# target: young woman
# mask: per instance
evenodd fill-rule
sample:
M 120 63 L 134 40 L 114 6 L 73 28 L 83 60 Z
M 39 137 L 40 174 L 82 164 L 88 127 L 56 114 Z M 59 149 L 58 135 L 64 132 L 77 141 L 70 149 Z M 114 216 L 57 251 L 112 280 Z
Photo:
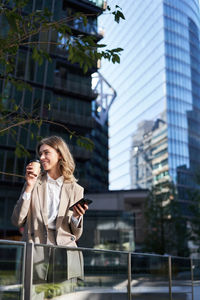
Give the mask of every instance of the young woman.
M 12 221 L 15 226 L 24 227 L 24 231 L 22 240 L 39 244 L 45 244 L 62 245 L 73 247 L 77 247 L 76 242 L 82 234 L 83 226 L 83 216 L 88 207 L 85 203 L 84 207 L 79 204 L 73 208 L 73 212 L 68 208 L 83 197 L 83 188 L 77 184 L 76 180 L 73 174 L 75 167 L 74 161 L 68 147 L 61 137 L 53 136 L 42 139 L 38 144 L 36 150 L 38 156 L 43 170 L 38 176 L 35 176 L 33 170 L 33 164 L 30 162 L 26 168 L 26 181 L 20 197 L 14 209 L 12 216 Z M 71 251 L 71 256 L 67 256 L 69 266 L 69 259 L 74 259 L 74 265 L 77 265 L 73 271 L 68 270 L 66 275 L 68 279 L 82 274 L 82 260 L 79 251 Z M 47 265 L 46 259 L 51 260 L 50 255 L 45 255 L 44 250 L 39 254 L 35 254 L 34 263 Z M 38 269 L 37 276 L 41 279 L 46 280 L 48 267 L 46 269 L 42 267 Z

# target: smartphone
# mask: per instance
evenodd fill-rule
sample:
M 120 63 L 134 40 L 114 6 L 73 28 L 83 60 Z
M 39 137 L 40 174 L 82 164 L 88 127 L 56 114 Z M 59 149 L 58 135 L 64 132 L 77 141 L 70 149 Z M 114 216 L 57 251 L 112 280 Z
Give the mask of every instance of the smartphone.
M 77 205 L 77 204 L 81 204 L 82 207 L 84 207 L 84 204 L 90 205 L 93 201 L 87 198 L 83 198 L 81 199 L 74 204 L 69 208 L 69 210 L 73 210 L 73 207 Z

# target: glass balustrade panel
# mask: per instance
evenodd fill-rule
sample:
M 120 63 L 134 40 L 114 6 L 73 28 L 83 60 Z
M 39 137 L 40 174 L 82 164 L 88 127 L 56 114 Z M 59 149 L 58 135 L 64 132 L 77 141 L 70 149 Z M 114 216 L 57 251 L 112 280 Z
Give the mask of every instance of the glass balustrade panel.
M 192 294 L 192 290 L 191 271 L 191 263 L 190 259 L 184 258 L 172 257 L 171 261 L 172 271 L 172 299 L 177 299 L 175 298 L 180 297 L 183 299 L 191 299 Z
M 24 260 L 25 248 L 25 244 L 21 243 L 22 244 L 12 243 L 7 243 L 4 241 L 0 241 L 0 299 L 17 300 L 23 300 L 24 282 Z
M 200 283 L 200 259 L 193 259 L 192 262 L 193 279 L 193 297 L 194 299 L 198 299 L 199 295 Z
M 169 295 L 168 275 L 169 271 L 168 266 L 168 257 L 156 255 L 147 255 L 134 253 L 131 257 L 131 275 L 132 279 L 131 284 L 131 289 L 133 297 L 137 295 L 137 296 L 142 298 L 147 299 L 147 298 L 157 300 L 164 299 L 168 299 Z
M 102 297 L 102 293 L 105 297 L 114 297 L 114 293 L 121 293 L 125 300 L 127 297 L 127 289 L 128 267 L 127 253 L 106 251 L 84 250 L 76 250 L 57 247 L 35 245 L 34 250 L 33 283 L 32 293 L 35 295 L 36 299 L 52 299 L 67 294 L 68 299 L 81 299 L 81 297 Z

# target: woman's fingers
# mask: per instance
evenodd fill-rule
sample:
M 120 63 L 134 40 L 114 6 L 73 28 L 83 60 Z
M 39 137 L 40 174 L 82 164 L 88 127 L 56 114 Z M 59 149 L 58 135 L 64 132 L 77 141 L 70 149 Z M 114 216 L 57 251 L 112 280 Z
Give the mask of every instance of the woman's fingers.
M 26 168 L 26 172 L 25 176 L 27 183 L 28 186 L 33 188 L 35 184 L 37 178 L 38 177 L 34 175 L 33 168 L 31 165 L 31 164 L 32 163 L 28 164 Z
M 83 216 L 81 215 L 85 214 L 85 211 L 83 207 L 79 204 L 75 206 L 75 211 L 76 211 L 78 215 Z
M 26 170 L 26 176 L 30 176 L 30 178 L 37 177 L 34 173 L 34 168 L 31 164 L 31 163 L 27 165 Z
M 25 176 L 31 178 L 35 178 L 35 175 L 31 173 L 29 173 Z
M 88 205 L 86 204 L 84 204 L 84 207 L 85 211 L 88 210 Z
M 26 171 L 29 173 L 33 172 L 33 165 L 32 167 L 30 163 L 28 166 L 27 164 Z
M 88 209 L 88 205 L 86 204 L 85 203 L 83 208 L 79 203 L 78 206 L 77 204 L 74 208 L 75 213 L 80 216 L 84 215 L 86 210 Z

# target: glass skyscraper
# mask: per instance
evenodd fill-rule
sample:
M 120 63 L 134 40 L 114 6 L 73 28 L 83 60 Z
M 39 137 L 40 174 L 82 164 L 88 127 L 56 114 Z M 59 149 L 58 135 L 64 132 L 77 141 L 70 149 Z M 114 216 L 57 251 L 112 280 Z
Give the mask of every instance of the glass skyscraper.
M 179 187 L 179 198 L 183 200 L 186 196 L 185 190 L 192 184 L 192 176 L 200 164 L 200 62 L 199 39 L 200 19 L 199 4 L 198 0 L 137 0 L 133 1 L 119 0 L 121 1 L 111 0 L 107 3 L 113 8 L 117 3 L 122 9 L 126 20 L 117 25 L 112 26 L 110 17 L 101 16 L 101 25 L 105 31 L 105 37 L 103 42 L 114 47 L 124 47 L 120 65 L 113 65 L 103 62 L 102 73 L 108 80 L 117 92 L 117 97 L 110 110 L 109 120 L 110 130 L 110 151 L 109 155 L 110 165 L 110 189 L 147 188 L 152 185 L 172 180 Z
M 78 64 L 71 64 L 68 60 L 68 49 L 55 44 L 60 40 L 60 35 L 54 31 L 46 33 L 42 32 L 32 37 L 30 41 L 48 42 L 48 47 L 43 43 L 39 46 L 50 54 L 52 62 L 46 61 L 41 65 L 33 59 L 33 49 L 26 44 L 21 46 L 16 56 L 14 78 L 18 80 L 23 80 L 31 85 L 33 91 L 27 90 L 20 91 L 10 83 L 6 84 L 6 79 L 0 81 L 1 102 L 8 113 L 13 111 L 13 98 L 15 103 L 21 107 L 18 117 L 31 115 L 35 117 L 39 117 L 44 120 L 42 126 L 38 127 L 33 124 L 29 124 L 24 128 L 16 127 L 16 131 L 11 130 L 0 137 L 0 238 L 19 238 L 18 230 L 11 224 L 10 217 L 14 206 L 19 196 L 24 180 L 25 168 L 31 158 L 35 158 L 35 149 L 38 136 L 43 137 L 53 135 L 59 135 L 68 143 L 76 163 L 75 175 L 86 192 L 103 191 L 108 190 L 108 133 L 107 118 L 104 124 L 100 124 L 93 116 L 97 94 L 92 87 L 92 74 L 97 71 L 97 66 L 91 67 L 85 75 Z M 29 13 L 47 8 L 52 14 L 52 20 L 68 20 L 73 36 L 90 35 L 99 40 L 103 37 L 98 31 L 97 16 L 101 14 L 105 6 L 104 0 L 64 0 L 60 1 L 44 0 L 30 0 L 23 10 L 23 14 Z M 78 144 L 78 139 L 72 138 L 66 128 L 79 135 L 91 138 L 95 146 L 92 152 Z M 83 12 L 89 15 L 87 26 L 83 26 L 83 21 L 69 17 L 78 12 Z M 30 152 L 30 157 L 21 157 L 14 152 L 18 143 Z M 1 15 L 0 20 L 0 36 L 3 36 L 8 25 L 5 19 Z M 58 122 L 61 126 L 54 126 Z

